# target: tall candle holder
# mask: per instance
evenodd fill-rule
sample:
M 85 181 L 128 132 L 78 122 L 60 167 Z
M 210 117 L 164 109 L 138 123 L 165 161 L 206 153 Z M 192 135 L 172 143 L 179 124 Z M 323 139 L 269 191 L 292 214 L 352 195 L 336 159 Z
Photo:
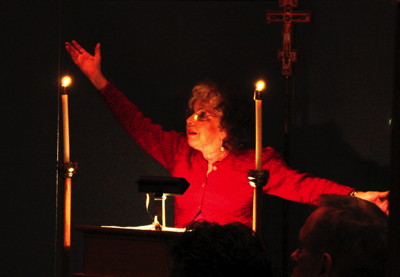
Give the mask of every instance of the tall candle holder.
M 63 135 L 63 162 L 59 163 L 58 168 L 62 174 L 64 178 L 63 201 L 63 270 L 64 276 L 70 276 L 70 271 L 69 261 L 71 242 L 71 208 L 72 182 L 72 178 L 76 172 L 77 166 L 77 162 L 71 162 L 70 157 L 69 121 L 68 98 L 68 93 L 67 88 L 71 83 L 72 79 L 68 76 L 64 76 L 61 81 L 61 85 L 62 89 L 61 94 L 62 119 Z
M 262 191 L 263 186 L 267 183 L 269 176 L 269 172 L 266 170 L 262 170 L 262 105 L 261 92 L 266 88 L 265 82 L 260 80 L 256 84 L 253 98 L 255 102 L 255 157 L 255 169 L 248 170 L 248 177 L 250 185 L 254 187 L 253 204 L 253 209 L 252 228 L 254 232 L 261 232 L 261 220 L 260 220 L 262 209 L 261 201 Z

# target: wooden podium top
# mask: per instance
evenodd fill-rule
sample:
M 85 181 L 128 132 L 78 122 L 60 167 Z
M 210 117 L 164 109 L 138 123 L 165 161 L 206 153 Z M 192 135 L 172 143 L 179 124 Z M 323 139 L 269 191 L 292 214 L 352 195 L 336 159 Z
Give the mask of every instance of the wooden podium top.
M 173 228 L 165 228 L 161 231 L 155 230 L 150 230 L 150 226 L 147 230 L 142 227 L 137 227 L 115 226 L 100 226 L 82 225 L 74 226 L 74 229 L 82 232 L 86 235 L 101 235 L 110 236 L 110 235 L 134 237 L 144 237 L 175 238 L 179 236 L 183 231 L 183 229 Z
M 78 225 L 73 229 L 83 232 L 83 272 L 75 276 L 93 276 L 124 277 L 139 276 L 143 277 L 152 276 L 168 276 L 172 266 L 171 250 L 175 240 L 180 236 L 182 232 L 134 229 L 134 227 L 104 226 L 94 226 Z

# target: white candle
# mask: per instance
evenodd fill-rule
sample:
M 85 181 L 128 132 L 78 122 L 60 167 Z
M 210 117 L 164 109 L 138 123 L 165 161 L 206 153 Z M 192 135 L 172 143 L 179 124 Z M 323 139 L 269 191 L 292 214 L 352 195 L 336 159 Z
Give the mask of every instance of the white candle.
M 260 80 L 256 84 L 256 88 L 254 92 L 255 108 L 255 125 L 256 123 L 255 138 L 256 142 L 255 147 L 255 169 L 257 170 L 261 170 L 262 158 L 262 108 L 261 91 L 263 91 L 265 87 L 265 82 Z
M 69 129 L 69 120 L 68 101 L 68 97 L 67 88 L 71 83 L 71 78 L 68 76 L 64 76 L 61 83 L 62 85 L 63 91 L 61 96 L 63 127 L 63 132 L 64 154 L 64 163 L 69 163 L 70 161 L 70 150 Z
M 265 83 L 261 80 L 256 83 L 256 88 L 254 92 L 255 108 L 255 141 L 256 145 L 255 146 L 255 163 L 256 175 L 258 175 L 262 169 L 262 107 L 261 92 L 265 87 Z M 259 201 L 262 190 L 258 183 L 258 176 L 256 176 L 254 193 L 253 200 L 253 219 L 252 226 L 254 232 L 260 231 L 258 229 L 259 221 L 257 213 L 259 208 Z
M 65 170 L 69 170 L 68 165 L 70 162 L 70 152 L 69 129 L 69 122 L 68 101 L 68 97 L 67 88 L 71 83 L 71 79 L 68 75 L 62 78 L 61 85 L 63 90 L 61 94 L 62 115 L 63 125 L 63 141 L 64 155 L 63 160 L 64 162 Z M 71 178 L 67 173 L 64 182 L 64 240 L 63 244 L 64 244 L 65 255 L 69 255 L 69 252 L 71 240 L 71 230 L 70 232 L 71 224 Z

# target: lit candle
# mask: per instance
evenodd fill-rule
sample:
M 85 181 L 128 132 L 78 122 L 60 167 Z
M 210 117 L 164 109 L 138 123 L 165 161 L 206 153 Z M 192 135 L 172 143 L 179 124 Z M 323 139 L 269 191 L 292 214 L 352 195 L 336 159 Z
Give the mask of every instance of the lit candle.
M 61 83 L 63 90 L 61 94 L 63 127 L 64 157 L 64 163 L 65 169 L 69 168 L 70 160 L 70 152 L 69 129 L 69 124 L 68 101 L 68 97 L 67 88 L 71 83 L 71 79 L 68 75 L 62 78 Z M 71 209 L 72 181 L 70 175 L 66 174 L 64 182 L 64 240 L 63 240 L 65 255 L 68 256 L 69 254 L 71 242 Z M 67 264 L 63 265 L 67 268 L 70 266 Z
M 258 232 L 260 228 L 260 222 L 258 214 L 260 208 L 259 203 L 261 197 L 262 191 L 262 187 L 259 183 L 259 175 L 261 174 L 262 160 L 262 106 L 261 93 L 265 88 L 265 82 L 261 80 L 256 83 L 256 87 L 254 92 L 255 108 L 255 121 L 256 126 L 255 135 L 256 144 L 255 149 L 255 164 L 256 170 L 255 182 L 255 186 L 253 200 L 253 218 L 252 227 L 254 232 Z
M 261 80 L 256 83 L 256 87 L 254 92 L 255 108 L 255 125 L 256 123 L 255 138 L 256 142 L 255 149 L 255 164 L 256 170 L 261 170 L 262 158 L 261 160 L 262 152 L 262 108 L 261 91 L 263 91 L 264 90 L 266 85 L 264 81 Z
M 63 127 L 63 131 L 64 153 L 64 163 L 69 163 L 70 161 L 70 150 L 69 129 L 69 121 L 68 102 L 68 98 L 67 87 L 71 84 L 72 80 L 69 76 L 64 76 L 61 81 L 61 85 L 63 89 L 61 96 L 62 104 L 62 109 Z

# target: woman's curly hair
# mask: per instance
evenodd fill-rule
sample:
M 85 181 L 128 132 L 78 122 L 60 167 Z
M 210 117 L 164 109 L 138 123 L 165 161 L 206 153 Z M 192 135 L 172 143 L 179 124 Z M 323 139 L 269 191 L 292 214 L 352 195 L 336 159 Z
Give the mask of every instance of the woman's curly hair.
M 206 103 L 210 103 L 215 97 L 219 97 L 220 101 L 213 107 L 218 111 L 222 113 L 220 127 L 226 131 L 227 136 L 223 143 L 223 147 L 230 151 L 237 151 L 246 148 L 252 133 L 253 124 L 252 119 L 251 100 L 250 94 L 247 94 L 240 90 L 238 86 L 228 82 L 221 82 L 210 79 L 205 79 L 195 84 L 192 90 L 192 93 L 188 103 L 188 113 L 193 113 L 195 101 L 199 101 Z

